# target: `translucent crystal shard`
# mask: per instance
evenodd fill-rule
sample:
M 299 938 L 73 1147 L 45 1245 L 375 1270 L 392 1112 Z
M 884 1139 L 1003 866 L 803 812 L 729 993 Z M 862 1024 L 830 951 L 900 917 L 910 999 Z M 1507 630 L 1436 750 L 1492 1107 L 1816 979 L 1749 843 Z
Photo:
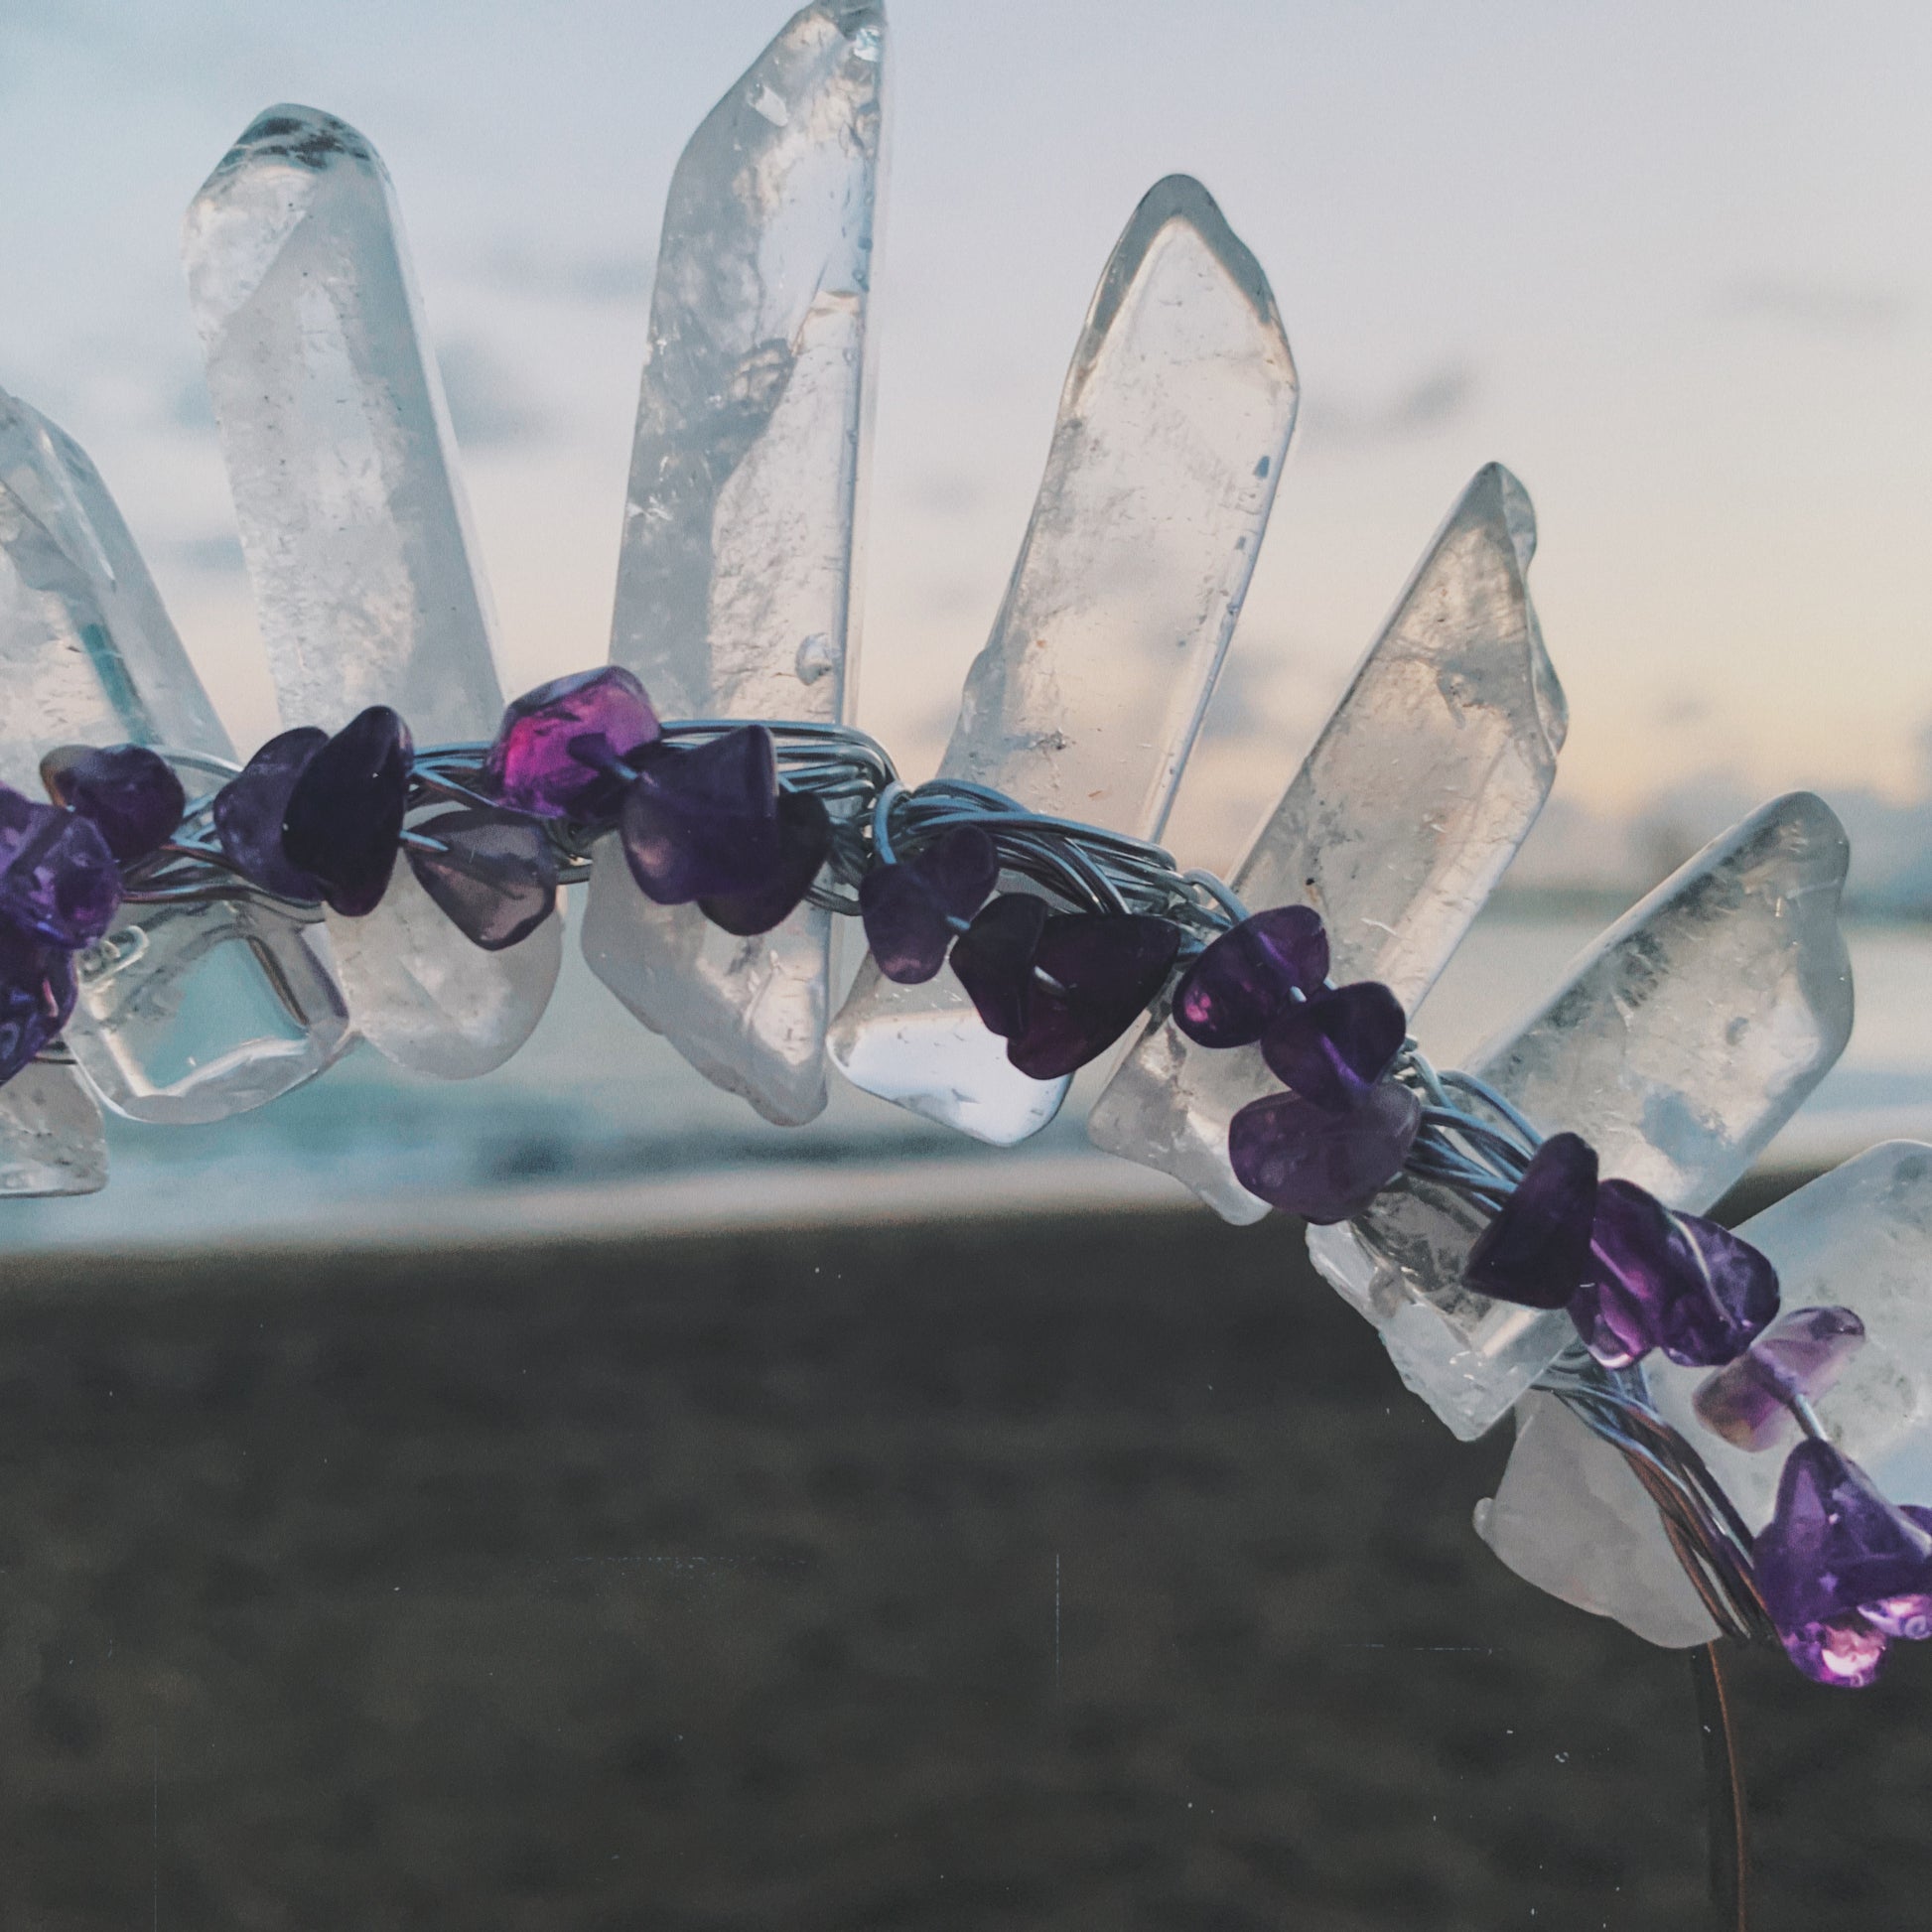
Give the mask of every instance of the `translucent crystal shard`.
M 1471 1068 L 1546 1132 L 1574 1130 L 1598 1150 L 1602 1173 L 1634 1180 L 1677 1207 L 1706 1209 L 1739 1176 L 1840 1055 L 1853 1018 L 1852 980 L 1837 911 L 1850 851 L 1841 825 L 1819 798 L 1798 792 L 1769 803 L 1696 856 L 1592 944 L 1542 1008 L 1478 1054 Z M 1470 1439 L 1489 1429 L 1574 1336 L 1569 1317 L 1491 1302 L 1461 1287 L 1461 1263 L 1480 1223 L 1464 1206 L 1433 1188 L 1406 1183 L 1385 1193 L 1358 1223 L 1311 1231 L 1310 1252 L 1327 1279 L 1377 1325 L 1401 1374 L 1456 1434 Z
M 0 395 L 0 779 L 37 793 L 40 755 L 58 743 L 140 743 L 172 752 L 192 797 L 217 783 L 232 749 L 189 661 L 127 528 L 91 462 L 68 436 L 25 405 Z M 137 1119 L 177 1123 L 214 1120 L 265 1101 L 325 1069 L 346 1044 L 346 1017 L 313 927 L 230 902 L 189 906 L 124 905 L 114 929 L 79 962 L 79 1002 L 67 1035 L 76 1062 L 108 1104 Z M 86 1107 L 40 1109 L 98 1138 Z
M 0 1088 L 0 1196 L 20 1197 L 82 1194 L 97 1191 L 106 1183 L 107 1158 L 99 1108 L 69 1066 L 38 1061 L 30 1063 Z
M 822 0 L 796 14 L 692 136 L 673 178 L 659 249 L 614 619 L 612 659 L 638 673 L 660 714 L 841 722 L 851 707 L 857 640 L 850 600 L 874 214 L 879 178 L 884 19 L 876 0 Z M 767 934 L 740 939 L 710 924 L 694 905 L 655 906 L 636 890 L 613 839 L 600 852 L 583 928 L 586 958 L 621 1000 L 709 1077 L 780 1124 L 799 1124 L 822 1111 L 830 932 L 826 914 L 805 906 Z
M 284 722 L 338 728 L 370 704 L 389 704 L 405 717 L 420 746 L 490 737 L 501 712 L 487 602 L 479 577 L 441 382 L 424 346 L 419 303 L 392 187 L 376 152 L 353 127 L 310 108 L 283 104 L 261 114 L 216 168 L 191 207 L 184 230 L 189 279 L 242 538 Z M 541 1016 L 555 974 L 540 970 L 548 953 L 489 955 L 451 926 L 416 916 L 402 891 L 361 923 L 329 915 L 355 1029 L 397 1062 L 452 1078 L 483 1072 L 513 1054 Z
M 1298 389 L 1290 350 L 1265 276 L 1197 182 L 1176 176 L 1156 184 L 1134 213 L 1103 275 L 1072 361 L 1033 516 L 990 640 L 970 671 L 942 773 L 999 789 L 1033 808 L 1148 839 L 1159 836 L 1248 584 L 1294 422 Z M 868 961 L 829 1036 L 833 1061 L 856 1085 L 985 1140 L 1010 1145 L 1047 1124 L 1068 1082 L 1031 1080 L 1012 1067 L 948 971 L 921 986 L 891 985 Z
M 1562 693 L 1544 648 L 1525 578 L 1535 545 L 1534 511 L 1519 482 L 1500 465 L 1487 466 L 1464 489 L 1294 780 L 1254 838 L 1233 879 L 1251 909 L 1306 902 L 1321 914 L 1330 936 L 1334 981 L 1381 980 L 1413 1011 L 1442 970 L 1537 816 L 1551 786 L 1567 723 Z M 1164 1017 L 1156 1018 L 1101 1095 L 1089 1119 L 1089 1136 L 1104 1150 L 1174 1173 L 1231 1222 L 1256 1221 L 1269 1210 L 1234 1178 L 1227 1152 L 1228 1125 L 1241 1106 L 1279 1088 L 1256 1047 L 1212 1049 L 1193 1044 Z

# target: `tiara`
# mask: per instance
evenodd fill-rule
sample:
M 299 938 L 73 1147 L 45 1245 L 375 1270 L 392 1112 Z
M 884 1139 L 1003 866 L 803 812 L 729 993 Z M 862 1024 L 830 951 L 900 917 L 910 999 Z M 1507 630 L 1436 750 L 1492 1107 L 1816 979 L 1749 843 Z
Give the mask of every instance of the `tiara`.
M 501 1064 L 529 1036 L 556 981 L 572 890 L 590 966 L 636 1019 L 774 1123 L 804 1125 L 825 1106 L 828 1074 L 986 1142 L 1016 1144 L 1051 1121 L 1079 1067 L 1119 1052 L 1088 1129 L 1100 1148 L 1173 1174 L 1229 1221 L 1300 1215 L 1316 1268 L 1378 1330 L 1403 1381 L 1465 1441 L 1515 1416 L 1516 1448 L 1476 1530 L 1528 1582 L 1717 1669 L 1717 1638 L 1774 1642 L 1821 1684 L 1870 1684 L 1891 1642 L 1932 1635 L 1932 1512 L 1884 1491 L 1923 1447 L 1932 1343 L 1920 1285 L 1932 1253 L 1932 1149 L 1891 1142 L 1811 1182 L 1733 1233 L 1708 1216 L 1844 1049 L 1854 1009 L 1838 910 L 1849 846 L 1830 809 L 1804 792 L 1772 800 L 1690 861 L 1592 943 L 1539 1008 L 1455 1070 L 1433 1067 L 1409 1023 L 1534 822 L 1552 784 L 1567 716 L 1528 591 L 1536 519 L 1516 478 L 1487 466 L 1453 503 L 1314 746 L 1227 877 L 1184 868 L 1158 842 L 1245 595 L 1297 414 L 1298 376 L 1267 277 L 1197 182 L 1172 176 L 1147 193 L 1107 262 L 1073 353 L 1034 513 L 988 644 L 971 668 L 938 777 L 911 785 L 855 725 L 851 596 L 886 39 L 873 0 L 819 0 L 794 17 L 700 126 L 674 172 L 656 270 L 608 661 L 503 703 L 447 414 L 387 172 L 363 135 L 325 112 L 277 105 L 252 122 L 194 199 L 185 229 L 189 285 L 284 731 L 238 761 L 105 484 L 76 443 L 26 404 L 0 397 L 0 1192 L 84 1193 L 105 1181 L 99 1105 L 152 1124 L 207 1122 L 260 1105 L 324 1072 L 359 1038 L 416 1072 L 465 1079 Z M 868 954 L 835 1013 L 831 943 L 836 922 L 857 920 Z

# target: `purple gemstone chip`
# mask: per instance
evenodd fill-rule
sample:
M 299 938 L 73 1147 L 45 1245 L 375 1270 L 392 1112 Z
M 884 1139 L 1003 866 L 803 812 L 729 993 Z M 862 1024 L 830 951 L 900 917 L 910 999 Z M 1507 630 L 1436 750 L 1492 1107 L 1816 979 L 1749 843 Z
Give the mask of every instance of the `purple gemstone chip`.
M 39 769 L 50 798 L 95 822 L 113 856 L 124 865 L 151 855 L 179 826 L 187 803 L 184 788 L 173 768 L 153 751 L 132 744 L 110 747 L 63 746 L 44 755 Z
M 1177 983 L 1173 1005 L 1173 1022 L 1184 1035 L 1207 1047 L 1229 1048 L 1255 1042 L 1288 1005 L 1293 992 L 1311 993 L 1324 984 L 1329 968 L 1329 943 L 1321 919 L 1310 906 L 1292 905 L 1259 911 L 1228 930 L 1205 947 Z
M 1471 1248 L 1464 1267 L 1463 1282 L 1478 1293 L 1523 1306 L 1554 1311 L 1568 1306 L 1589 1271 L 1591 1233 L 1596 1205 L 1598 1167 L 1596 1152 L 1575 1134 L 1559 1133 L 1539 1146 L 1518 1183 Z
M 956 934 L 955 921 L 969 921 L 991 895 L 999 875 L 999 857 L 992 837 L 978 825 L 952 827 L 916 856 L 869 872 L 858 888 L 862 918 L 870 950 L 883 976 L 898 984 L 921 984 L 937 975 Z
M 755 889 L 738 894 L 704 896 L 697 902 L 708 920 L 738 936 L 751 936 L 773 929 L 799 906 L 832 851 L 832 823 L 823 801 L 813 794 L 781 789 L 777 801 L 777 858 L 765 881 Z
M 530 935 L 556 910 L 557 864 L 547 836 L 532 823 L 466 808 L 424 820 L 413 829 L 406 853 L 410 867 L 428 895 L 472 942 L 487 952 L 508 949 Z M 414 843 L 416 833 L 437 843 L 434 848 Z
M 661 727 L 642 685 L 629 670 L 614 665 L 548 682 L 510 702 L 485 759 L 484 784 L 508 806 L 535 814 L 600 822 L 614 817 L 632 776 L 625 763 L 638 752 L 659 740 Z
M 317 901 L 324 896 L 318 879 L 289 862 L 281 832 L 293 789 L 314 757 L 328 742 L 328 734 L 316 727 L 301 727 L 281 734 L 264 744 L 236 776 L 216 794 L 212 808 L 214 828 L 221 847 L 242 877 L 269 893 L 298 901 Z
M 90 945 L 105 933 L 121 903 L 122 886 L 118 868 L 100 830 L 90 819 L 0 786 L 0 919 L 70 951 Z
M 1318 1225 L 1340 1222 L 1358 1211 L 1398 1174 L 1421 1126 L 1422 1108 L 1419 1098 L 1402 1084 L 1384 1080 L 1340 1112 L 1322 1108 L 1292 1093 L 1267 1096 L 1240 1109 L 1230 1126 L 1229 1149 L 1233 1171 L 1243 1186 L 1271 1205 Z
M 1094 1059 L 1123 1035 L 1159 994 L 1172 969 L 1179 947 L 1179 929 L 1170 921 L 1150 914 L 1074 913 L 1048 916 L 1040 936 L 1020 1027 L 1008 1036 L 1008 1059 L 1020 1071 L 1036 1080 L 1058 1079 Z
M 1701 1382 L 1693 1398 L 1694 1409 L 1704 1426 L 1740 1449 L 1757 1453 L 1793 1441 L 1801 1431 L 1789 1405 L 1795 1397 L 1816 1398 L 1832 1386 L 1866 1338 L 1863 1321 L 1852 1310 L 1834 1307 L 1812 1307 L 1787 1311 L 1761 1333 L 1741 1355 Z
M 1333 1111 L 1351 1107 L 1388 1072 L 1407 1035 L 1406 1012 L 1389 988 L 1377 982 L 1357 982 L 1333 990 L 1319 989 L 1303 1001 L 1286 1004 L 1262 1037 L 1262 1052 L 1271 1070 L 1304 1099 Z
M 0 924 L 0 1083 L 12 1077 L 57 1036 L 72 1012 L 75 996 L 75 979 L 70 951 L 42 942 L 14 928 Z
M 1860 1615 L 1850 1614 L 1840 1618 L 1811 1622 L 1779 1632 L 1788 1657 L 1804 1675 L 1818 1683 L 1835 1688 L 1863 1689 L 1873 1683 L 1881 1670 L 1887 1647 L 1887 1634 Z
M 329 906 L 346 916 L 365 916 L 380 904 L 396 862 L 408 799 L 412 747 L 406 724 L 390 707 L 376 706 L 364 710 L 314 753 L 292 787 L 281 831 L 287 861 L 315 878 Z
M 640 773 L 624 794 L 619 820 L 625 857 L 639 889 L 655 902 L 671 904 L 759 893 L 769 887 L 781 864 L 775 750 L 770 733 L 761 726 L 745 726 L 688 749 L 662 746 L 642 759 Z
M 1010 1038 L 1023 1030 L 1030 1012 L 1035 960 L 1048 916 L 1046 901 L 1035 895 L 1016 893 L 1001 895 L 985 905 L 951 949 L 950 966 L 974 1003 L 983 1024 L 998 1036 Z

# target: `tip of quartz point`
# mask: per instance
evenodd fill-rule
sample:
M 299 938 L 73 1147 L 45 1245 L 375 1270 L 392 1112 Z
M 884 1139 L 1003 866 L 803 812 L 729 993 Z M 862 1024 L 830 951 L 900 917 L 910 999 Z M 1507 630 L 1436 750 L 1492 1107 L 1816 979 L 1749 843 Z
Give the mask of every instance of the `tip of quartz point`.
M 840 32 L 850 39 L 857 39 L 863 35 L 876 37 L 884 31 L 887 21 L 884 0 L 819 0 L 818 6 L 807 11 L 821 11 Z
M 1534 505 L 1526 487 L 1508 468 L 1499 462 L 1491 462 L 1478 473 L 1477 483 L 1496 490 L 1501 517 L 1516 553 L 1519 571 L 1527 573 L 1536 551 L 1538 534 Z
M 1286 335 L 1269 281 L 1254 255 L 1232 230 L 1210 193 L 1193 177 L 1177 174 L 1163 178 L 1147 191 L 1127 223 L 1109 259 L 1090 310 L 1082 347 L 1102 342 L 1163 231 L 1179 222 L 1190 229 L 1253 312 L 1259 328 L 1276 336 L 1287 380 L 1294 381 L 1295 373 Z
M 209 185 L 236 170 L 267 164 L 289 166 L 320 174 L 346 162 L 362 168 L 382 166 L 372 144 L 352 125 L 323 110 L 297 103 L 283 102 L 266 107 L 248 124 L 211 175 Z

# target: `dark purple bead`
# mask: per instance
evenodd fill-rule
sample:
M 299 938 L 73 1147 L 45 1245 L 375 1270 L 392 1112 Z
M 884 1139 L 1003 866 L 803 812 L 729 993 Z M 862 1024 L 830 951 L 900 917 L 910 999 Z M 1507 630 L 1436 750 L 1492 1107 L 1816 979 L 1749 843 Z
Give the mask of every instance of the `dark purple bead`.
M 978 914 L 952 948 L 949 964 L 971 998 L 985 1027 L 997 1035 L 1010 1038 L 1025 1027 L 1035 987 L 1034 967 L 1048 915 L 1047 903 L 1035 895 L 1013 893 L 994 897 Z
M 859 886 L 859 900 L 869 947 L 883 976 L 899 984 L 923 983 L 937 974 L 955 937 L 954 921 L 970 920 L 995 888 L 1000 868 L 995 842 L 981 827 L 968 824 L 952 828 L 915 856 L 868 873 Z
M 132 744 L 103 748 L 64 746 L 47 753 L 40 761 L 41 778 L 51 798 L 96 823 L 113 857 L 124 864 L 143 858 L 157 850 L 179 826 L 187 803 L 184 787 L 171 766 L 153 751 Z
M 1778 1285 L 1774 1267 L 1760 1252 L 1706 1217 L 1673 1212 L 1642 1188 L 1619 1178 L 1600 1182 L 1592 1232 L 1592 1270 L 1570 1307 L 1580 1332 L 1597 1358 L 1612 1366 L 1627 1365 L 1655 1346 L 1683 1366 L 1714 1366 L 1733 1359 L 1778 1312 Z
M 43 943 L 14 928 L 0 924 L 0 1083 L 12 1077 L 58 1035 L 71 1013 L 76 996 L 71 952 L 57 946 Z
M 0 918 L 70 951 L 90 945 L 105 933 L 119 906 L 123 892 L 119 872 L 100 830 L 88 819 L 0 785 Z
M 1303 1098 L 1332 1111 L 1348 1107 L 1385 1075 L 1406 1038 L 1407 1019 L 1401 1004 L 1387 987 L 1377 982 L 1358 982 L 1333 990 L 1319 989 L 1301 1002 L 1291 1002 L 1282 1009 L 1262 1038 L 1262 1053 L 1272 1071 Z
M 548 682 L 509 703 L 484 764 L 484 782 L 506 805 L 538 815 L 602 821 L 615 815 L 631 775 L 621 764 L 660 737 L 659 721 L 641 684 L 629 670 L 614 665 Z
M 1008 1060 L 1023 1073 L 1039 1081 L 1062 1078 L 1101 1054 L 1139 1018 L 1165 985 L 1179 947 L 1179 929 L 1169 920 L 1146 914 L 1080 913 L 1048 916 L 1035 960 L 1035 973 L 1022 1027 L 1009 1036 Z
M 291 863 L 284 850 L 282 828 L 293 789 L 314 757 L 328 741 L 327 733 L 316 727 L 301 727 L 281 734 L 264 744 L 236 776 L 216 794 L 212 808 L 214 828 L 221 847 L 242 877 L 268 892 L 293 900 L 314 901 L 323 897 L 320 882 Z
M 519 944 L 555 911 L 558 873 L 550 842 L 539 826 L 474 809 L 459 809 L 421 822 L 412 830 L 438 842 L 442 850 L 430 850 L 411 842 L 404 848 L 412 871 L 430 897 L 472 942 L 490 952 Z
M 1291 990 L 1311 993 L 1322 986 L 1329 969 L 1329 943 L 1321 919 L 1310 906 L 1294 905 L 1268 909 L 1250 916 L 1207 945 L 1178 981 L 1173 1005 L 1173 1021 L 1184 1035 L 1207 1047 L 1228 1048 L 1256 1042 L 1289 1003 Z
M 1866 1688 L 1877 1679 L 1887 1648 L 1886 1633 L 1856 1613 L 1841 1618 L 1814 1622 L 1779 1632 L 1787 1655 L 1800 1671 L 1817 1683 L 1836 1688 Z
M 777 801 L 778 859 L 766 882 L 744 894 L 702 897 L 698 901 L 701 911 L 715 924 L 736 935 L 749 936 L 768 931 L 782 922 L 801 903 L 831 852 L 832 836 L 831 820 L 822 799 L 813 794 L 781 789 Z
M 1760 1334 L 1741 1355 L 1707 1378 L 1696 1391 L 1692 1404 L 1702 1424 L 1726 1441 L 1753 1453 L 1764 1450 L 1799 1433 L 1789 1405 L 1794 1397 L 1814 1398 L 1830 1388 L 1864 1341 L 1864 1324 L 1851 1309 L 1815 1307 L 1788 1311 Z
M 394 868 L 408 800 L 412 746 L 404 721 L 389 707 L 373 706 L 360 713 L 314 754 L 291 789 L 281 837 L 288 862 L 315 877 L 330 907 L 346 916 L 364 916 L 379 905 Z
M 641 771 L 624 795 L 620 815 L 622 844 L 632 874 L 641 891 L 656 902 L 670 904 L 756 893 L 769 885 L 780 863 L 775 753 L 770 733 L 761 726 L 746 726 L 689 749 L 663 746 L 643 759 Z
M 1464 1269 L 1464 1284 L 1481 1294 L 1531 1308 L 1557 1310 L 1567 1307 L 1588 1273 L 1599 1167 L 1595 1151 L 1575 1134 L 1559 1133 L 1539 1146 L 1518 1183 L 1471 1248 Z
M 1808 1437 L 1785 1459 L 1772 1520 L 1755 1539 L 1753 1561 L 1757 1586 L 1774 1622 L 1786 1632 L 1853 1614 L 1864 1603 L 1932 1593 L 1932 1533 L 1883 1498 L 1864 1473 L 1829 1444 Z
M 1339 1222 L 1356 1213 L 1399 1173 L 1421 1124 L 1422 1107 L 1417 1095 L 1395 1081 L 1383 1081 L 1341 1112 L 1319 1107 L 1292 1093 L 1267 1096 L 1240 1109 L 1230 1126 L 1229 1151 L 1235 1174 L 1243 1186 L 1273 1206 L 1319 1225 Z

